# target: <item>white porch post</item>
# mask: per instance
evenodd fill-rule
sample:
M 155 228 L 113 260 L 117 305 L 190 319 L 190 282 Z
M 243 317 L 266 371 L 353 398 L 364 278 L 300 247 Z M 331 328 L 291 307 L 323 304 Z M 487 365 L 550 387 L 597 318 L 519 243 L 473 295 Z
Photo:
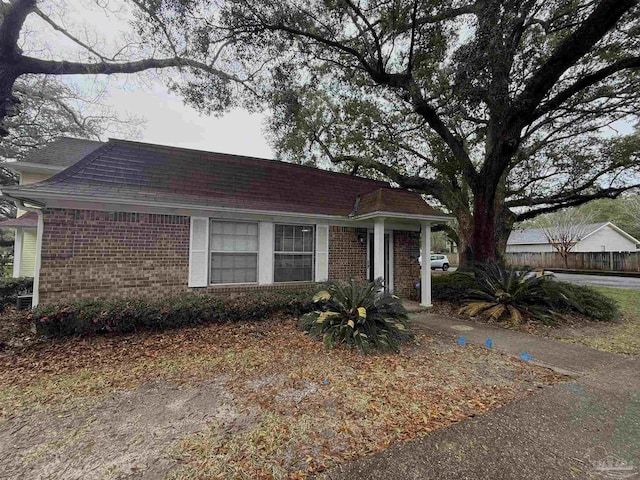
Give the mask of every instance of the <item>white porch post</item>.
M 376 218 L 374 226 L 374 279 L 384 278 L 384 271 L 385 273 L 384 264 L 384 218 Z M 384 279 L 386 284 L 387 279 Z
M 44 219 L 42 210 L 36 210 L 38 218 L 36 242 L 35 262 L 34 273 L 32 307 L 35 307 L 39 305 L 40 287 L 40 273 L 42 261 L 42 248 L 44 228 Z
M 430 259 L 431 241 L 430 243 L 431 225 L 427 222 L 423 222 L 421 227 L 421 257 L 422 261 L 421 270 L 421 306 L 427 307 L 431 307 L 431 276 Z
M 23 228 L 15 228 L 14 248 L 13 269 L 13 277 L 15 278 L 20 277 L 20 267 L 22 255 L 23 232 Z

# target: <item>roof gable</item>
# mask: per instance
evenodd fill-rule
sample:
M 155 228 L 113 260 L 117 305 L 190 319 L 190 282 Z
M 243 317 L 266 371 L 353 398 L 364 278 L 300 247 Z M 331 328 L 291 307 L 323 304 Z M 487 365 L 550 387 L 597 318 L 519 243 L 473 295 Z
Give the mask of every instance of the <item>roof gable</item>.
M 523 244 L 548 244 L 549 242 L 544 232 L 544 228 L 536 228 L 534 229 L 525 229 L 513 230 L 510 235 L 507 243 L 508 245 Z M 637 243 L 639 242 L 630 235 L 610 222 L 601 222 L 597 223 L 589 224 L 585 226 L 585 235 L 579 240 L 583 240 L 593 234 L 605 227 L 609 226 L 616 232 Z

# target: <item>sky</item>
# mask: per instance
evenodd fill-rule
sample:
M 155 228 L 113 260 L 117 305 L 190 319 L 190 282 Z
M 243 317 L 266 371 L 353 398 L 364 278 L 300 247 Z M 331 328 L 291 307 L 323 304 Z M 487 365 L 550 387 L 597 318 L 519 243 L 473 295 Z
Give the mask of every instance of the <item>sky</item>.
M 154 75 L 136 74 L 93 78 L 85 76 L 60 77 L 62 81 L 70 83 L 88 93 L 96 89 L 104 91 L 99 102 L 108 107 L 120 117 L 136 116 L 144 120 L 139 129 L 139 135 L 132 135 L 135 140 L 152 143 L 267 158 L 273 158 L 273 153 L 265 137 L 264 130 L 265 114 L 253 114 L 237 108 L 220 118 L 201 114 L 194 109 L 185 105 L 180 97 L 169 92 L 163 81 Z M 127 4 L 121 0 L 102 0 L 98 3 L 93 0 L 50 0 L 40 2 L 39 6 L 43 12 L 87 43 L 100 45 L 99 51 L 107 53 L 117 51 L 123 43 L 122 38 L 132 34 L 127 21 L 130 16 Z M 86 60 L 86 55 L 74 44 L 32 13 L 28 18 L 23 31 L 23 48 L 41 58 L 48 56 L 71 59 Z M 99 9 L 98 4 L 107 7 Z
M 169 145 L 203 150 L 268 158 L 273 158 L 272 150 L 268 144 L 263 131 L 265 115 L 255 114 L 239 109 L 234 110 L 220 118 L 201 114 L 194 109 L 185 105 L 179 96 L 167 92 L 166 88 L 159 80 L 150 84 L 150 89 L 139 86 L 125 90 L 117 88 L 117 82 L 111 82 L 107 90 L 107 96 L 102 102 L 117 112 L 143 117 L 145 121 L 141 128 L 140 136 L 135 139 L 145 142 Z

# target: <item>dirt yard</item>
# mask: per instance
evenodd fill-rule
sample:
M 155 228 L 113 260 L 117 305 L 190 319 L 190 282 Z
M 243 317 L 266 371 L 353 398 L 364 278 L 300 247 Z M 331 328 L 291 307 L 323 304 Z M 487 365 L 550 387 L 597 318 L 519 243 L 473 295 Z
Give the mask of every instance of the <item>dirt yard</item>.
M 364 355 L 344 349 L 328 351 L 296 329 L 293 319 L 283 318 L 261 323 L 207 326 L 160 333 L 41 342 L 29 348 L 0 351 L 0 478 L 22 479 L 199 478 L 304 478 L 341 463 L 361 457 L 510 402 L 563 379 L 547 371 L 480 348 L 458 346 L 451 340 L 421 336 L 398 355 Z

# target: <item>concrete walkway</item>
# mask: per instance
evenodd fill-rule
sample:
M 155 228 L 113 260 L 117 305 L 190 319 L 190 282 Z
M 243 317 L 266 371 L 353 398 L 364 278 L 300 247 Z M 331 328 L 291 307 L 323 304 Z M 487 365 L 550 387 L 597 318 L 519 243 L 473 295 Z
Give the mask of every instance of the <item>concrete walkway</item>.
M 554 340 L 445 317 L 422 313 L 413 315 L 414 328 L 437 334 L 461 336 L 471 343 L 484 344 L 488 337 L 492 339 L 494 349 L 507 354 L 519 356 L 523 350 L 530 354 L 533 362 L 580 376 L 576 380 L 544 389 L 510 405 L 437 431 L 419 440 L 397 445 L 379 454 L 329 471 L 322 477 L 329 480 L 369 479 L 373 480 L 464 479 L 474 480 L 495 479 L 559 480 L 566 479 L 640 479 L 640 357 L 630 358 L 604 353 L 585 347 L 561 343 Z
M 620 361 L 622 357 L 618 355 L 603 352 L 584 346 L 565 343 L 552 339 L 480 323 L 425 313 L 411 313 L 410 317 L 413 330 L 417 332 L 451 335 L 462 338 L 467 342 L 480 345 L 486 345 L 487 339 L 491 339 L 492 349 L 502 353 L 518 357 L 523 353 L 530 358 L 531 363 L 550 368 L 560 373 L 575 376 L 581 376 L 598 370 L 606 366 Z

